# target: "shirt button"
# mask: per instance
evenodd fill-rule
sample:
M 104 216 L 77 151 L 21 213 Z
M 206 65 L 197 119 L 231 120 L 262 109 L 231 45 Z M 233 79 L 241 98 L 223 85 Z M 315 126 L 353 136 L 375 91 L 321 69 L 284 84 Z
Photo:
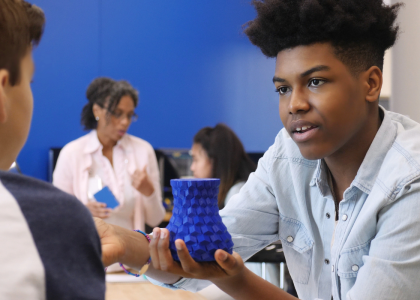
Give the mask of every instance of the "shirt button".
M 325 259 L 324 261 L 326 265 L 327 263 L 327 266 L 330 262 L 329 259 Z
M 359 266 L 357 265 L 353 265 L 352 267 L 352 271 L 356 272 L 357 271 L 359 270 Z
M 329 219 L 330 218 L 330 214 L 328 213 L 326 213 L 326 217 Z
M 342 220 L 345 221 L 349 218 L 348 217 L 345 213 L 342 217 Z
M 331 269 L 334 274 L 334 265 L 332 265 Z
M 295 239 L 291 236 L 288 236 L 287 238 L 287 242 L 292 243 L 294 240 Z

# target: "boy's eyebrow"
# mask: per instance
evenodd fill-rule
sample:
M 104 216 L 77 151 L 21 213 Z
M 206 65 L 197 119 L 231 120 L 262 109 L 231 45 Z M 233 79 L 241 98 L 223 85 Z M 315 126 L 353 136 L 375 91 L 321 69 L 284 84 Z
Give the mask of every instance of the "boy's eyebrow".
M 330 67 L 329 67 L 325 65 L 320 65 L 315 67 L 314 67 L 304 72 L 300 75 L 301 78 L 305 77 L 315 72 L 322 71 L 326 71 L 330 70 Z
M 300 75 L 301 78 L 303 78 L 315 72 L 323 71 L 327 71 L 331 68 L 325 65 L 320 65 L 315 67 L 314 67 L 306 71 L 301 74 Z M 276 82 L 285 82 L 286 80 L 282 78 L 274 76 L 273 79 L 273 83 Z
M 276 82 L 285 82 L 286 80 L 285 79 L 274 76 L 273 79 L 273 83 Z

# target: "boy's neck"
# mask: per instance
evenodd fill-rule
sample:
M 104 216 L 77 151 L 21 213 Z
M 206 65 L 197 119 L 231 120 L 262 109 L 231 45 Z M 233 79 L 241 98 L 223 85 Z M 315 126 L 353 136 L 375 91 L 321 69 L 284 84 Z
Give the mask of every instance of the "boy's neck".
M 382 122 L 382 118 L 379 113 L 379 108 L 376 108 L 368 119 L 367 124 L 361 128 L 360 132 L 357 134 L 340 149 L 330 156 L 325 158 L 325 161 L 332 175 L 332 181 L 334 185 L 332 189 L 335 193 L 335 198 L 340 202 L 343 198 L 344 191 L 349 187 L 356 176 L 359 169 L 376 135 Z

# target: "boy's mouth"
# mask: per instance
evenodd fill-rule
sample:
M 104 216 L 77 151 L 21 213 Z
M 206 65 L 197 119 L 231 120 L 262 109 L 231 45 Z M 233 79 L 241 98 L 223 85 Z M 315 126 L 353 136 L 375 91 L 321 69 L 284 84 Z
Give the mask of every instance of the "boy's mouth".
M 319 126 L 317 126 L 314 124 L 310 122 L 302 120 L 298 120 L 300 121 L 293 122 L 291 126 L 291 130 L 293 140 L 298 143 L 305 142 L 306 142 L 313 138 L 319 130 Z
M 302 134 L 311 130 L 317 128 L 317 126 L 301 126 L 303 127 L 298 127 L 293 131 L 291 132 L 297 134 Z

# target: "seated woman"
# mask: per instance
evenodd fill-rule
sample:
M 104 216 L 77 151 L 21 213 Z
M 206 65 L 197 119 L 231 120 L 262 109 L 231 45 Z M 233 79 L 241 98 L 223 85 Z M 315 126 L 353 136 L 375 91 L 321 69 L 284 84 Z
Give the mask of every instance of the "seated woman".
M 231 197 L 237 193 L 247 180 L 250 173 L 255 171 L 256 167 L 255 163 L 247 155 L 241 142 L 234 132 L 227 126 L 223 124 L 217 124 L 214 128 L 208 127 L 203 128 L 194 136 L 192 150 L 191 150 L 193 159 L 191 170 L 195 178 L 220 178 L 220 183 L 218 201 L 219 208 L 222 209 L 227 203 Z
M 108 223 L 117 225 L 130 229 L 139 229 L 144 231 L 145 223 L 155 227 L 164 219 L 165 211 L 162 202 L 159 174 L 156 157 L 153 149 L 149 143 L 137 137 L 127 134 L 131 122 L 137 120 L 137 116 L 134 111 L 138 103 L 138 92 L 126 81 L 117 81 L 107 78 L 97 78 L 89 86 L 86 93 L 88 102 L 82 110 L 81 122 L 86 130 L 91 130 L 88 134 L 69 143 L 61 150 L 53 176 L 53 184 L 64 191 L 75 196 L 87 206 L 93 216 L 104 219 Z M 93 195 L 106 185 L 120 204 L 114 209 L 107 208 L 105 204 L 96 201 Z

